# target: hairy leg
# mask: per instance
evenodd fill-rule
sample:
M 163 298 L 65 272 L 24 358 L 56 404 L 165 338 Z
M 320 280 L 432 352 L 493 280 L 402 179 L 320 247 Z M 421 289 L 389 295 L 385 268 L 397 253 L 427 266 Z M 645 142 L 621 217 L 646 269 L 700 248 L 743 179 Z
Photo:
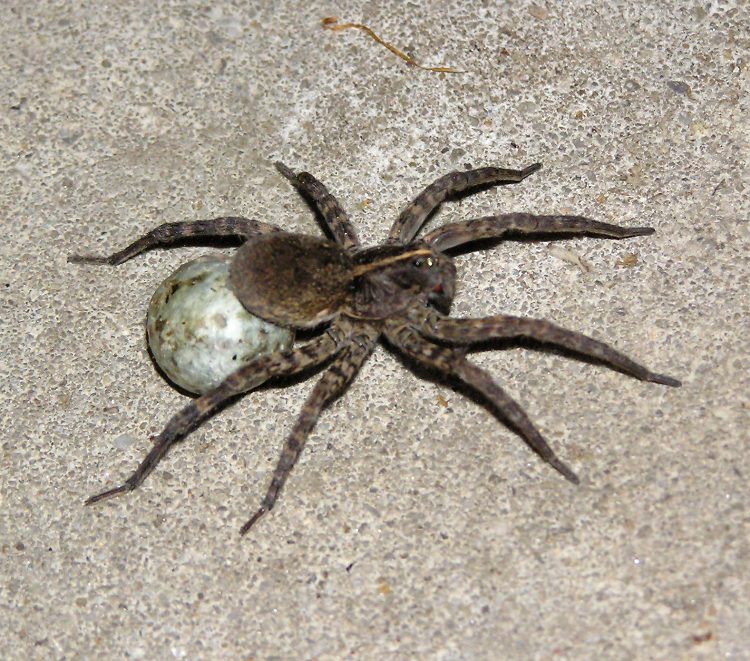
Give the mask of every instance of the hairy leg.
M 449 343 L 464 345 L 495 339 L 517 337 L 525 337 L 544 343 L 560 347 L 597 360 L 639 379 L 673 387 L 679 387 L 681 382 L 671 377 L 653 372 L 606 344 L 578 332 L 567 330 L 548 321 L 503 315 L 474 319 L 466 319 L 445 317 L 434 311 L 425 311 L 420 326 L 420 331 L 430 338 Z
M 359 242 L 348 215 L 337 200 L 327 189 L 325 185 L 308 172 L 302 172 L 295 174 L 289 167 L 278 161 L 275 165 L 278 171 L 285 177 L 305 196 L 312 200 L 324 219 L 336 242 L 347 248 L 352 248 L 358 246 Z
M 509 234 L 526 236 L 554 234 L 571 235 L 594 235 L 600 237 L 619 239 L 652 234 L 655 229 L 648 227 L 625 227 L 601 222 L 578 216 L 550 215 L 535 215 L 523 213 L 512 213 L 475 219 L 447 224 L 431 232 L 424 237 L 424 241 L 437 250 L 442 251 L 476 240 L 494 238 L 502 238 Z
M 388 243 L 407 243 L 411 242 L 429 215 L 448 197 L 482 185 L 493 185 L 513 183 L 518 183 L 531 174 L 541 168 L 541 163 L 536 163 L 522 170 L 518 170 L 489 167 L 463 171 L 455 171 L 441 177 L 429 185 L 404 209 L 391 228 Z
M 162 432 L 157 438 L 153 447 L 133 474 L 120 486 L 89 498 L 85 504 L 92 504 L 115 495 L 131 491 L 137 488 L 151 472 L 173 444 L 198 426 L 201 421 L 207 417 L 228 399 L 254 388 L 272 377 L 293 374 L 322 363 L 337 353 L 341 348 L 345 339 L 337 339 L 327 333 L 298 348 L 261 356 L 232 374 L 217 387 L 193 401 L 171 418 Z
M 196 237 L 212 237 L 233 236 L 247 239 L 251 236 L 282 231 L 273 225 L 242 217 L 220 217 L 215 219 L 168 223 L 162 224 L 141 237 L 123 249 L 108 256 L 82 255 L 70 255 L 67 262 L 78 263 L 119 265 L 148 249 L 157 246 L 165 246 L 184 239 Z
M 453 376 L 480 393 L 490 402 L 506 421 L 540 457 L 572 483 L 579 484 L 579 478 L 566 464 L 559 459 L 524 411 L 492 378 L 487 372 L 466 360 L 461 350 L 436 345 L 429 342 L 406 324 L 397 321 L 389 323 L 385 335 L 394 346 L 419 363 L 437 371 Z
M 369 337 L 360 336 L 351 340 L 349 346 L 342 352 L 317 383 L 307 400 L 285 444 L 277 465 L 270 485 L 260 507 L 255 513 L 241 528 L 240 534 L 244 535 L 262 516 L 273 508 L 281 490 L 300 456 L 304 448 L 307 437 L 314 427 L 323 409 L 331 402 L 339 396 L 354 378 L 370 354 L 375 344 L 377 334 Z

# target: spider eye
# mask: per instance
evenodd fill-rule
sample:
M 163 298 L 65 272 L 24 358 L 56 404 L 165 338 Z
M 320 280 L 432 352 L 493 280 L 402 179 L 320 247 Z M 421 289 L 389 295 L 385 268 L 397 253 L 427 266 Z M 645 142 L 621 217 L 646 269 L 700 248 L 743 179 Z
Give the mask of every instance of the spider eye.
M 413 263 L 413 264 L 416 268 L 420 268 L 424 265 L 425 260 L 421 258 L 416 258 Z
M 434 265 L 434 261 L 432 257 L 423 258 L 418 256 L 413 262 L 414 267 L 419 268 L 425 267 L 430 268 Z

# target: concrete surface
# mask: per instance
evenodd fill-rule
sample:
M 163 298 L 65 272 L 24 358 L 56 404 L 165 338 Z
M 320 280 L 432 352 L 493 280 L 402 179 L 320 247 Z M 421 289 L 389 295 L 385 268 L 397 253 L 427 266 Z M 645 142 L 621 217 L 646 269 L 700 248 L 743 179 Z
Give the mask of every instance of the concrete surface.
M 11 2 L 0 7 L 2 285 L 0 515 L 0 656 L 4 659 L 750 659 L 748 239 L 750 11 L 746 2 L 435 2 L 429 3 Z M 350 211 L 366 244 L 381 242 L 400 208 L 434 177 L 465 165 L 545 166 L 521 185 L 489 190 L 444 207 L 430 225 L 505 210 L 583 213 L 606 221 L 655 226 L 657 235 L 625 241 L 510 242 L 459 257 L 458 315 L 513 313 L 544 317 L 611 342 L 648 365 L 685 380 L 680 391 L 652 385 L 559 354 L 521 349 L 482 352 L 475 358 L 515 395 L 583 481 L 576 489 L 542 463 L 488 411 L 444 384 L 418 378 L 380 347 L 349 391 L 321 420 L 276 510 L 242 540 L 237 531 L 258 503 L 287 432 L 313 381 L 262 389 L 208 422 L 172 451 L 137 493 L 86 509 L 83 498 L 124 480 L 148 449 L 149 439 L 186 400 L 157 375 L 145 351 L 144 314 L 152 291 L 168 272 L 206 248 L 154 251 L 117 268 L 71 266 L 65 256 L 77 251 L 110 252 L 162 222 L 238 213 L 313 234 L 320 231 L 309 209 L 271 165 L 278 158 L 325 180 Z M 410 67 L 359 31 L 323 31 L 319 19 L 330 15 L 365 23 L 424 64 L 454 65 L 467 73 L 443 76 Z

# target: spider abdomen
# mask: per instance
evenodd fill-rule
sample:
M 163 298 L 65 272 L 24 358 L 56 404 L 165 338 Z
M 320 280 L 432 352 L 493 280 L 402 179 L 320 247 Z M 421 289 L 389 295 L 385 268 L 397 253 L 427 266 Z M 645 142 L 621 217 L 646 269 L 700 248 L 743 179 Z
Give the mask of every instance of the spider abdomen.
M 230 284 L 236 296 L 250 312 L 273 323 L 296 328 L 310 328 L 333 318 L 350 297 L 350 289 L 352 262 L 347 252 L 336 243 L 310 236 L 282 232 L 254 237 L 239 248 L 230 266 Z

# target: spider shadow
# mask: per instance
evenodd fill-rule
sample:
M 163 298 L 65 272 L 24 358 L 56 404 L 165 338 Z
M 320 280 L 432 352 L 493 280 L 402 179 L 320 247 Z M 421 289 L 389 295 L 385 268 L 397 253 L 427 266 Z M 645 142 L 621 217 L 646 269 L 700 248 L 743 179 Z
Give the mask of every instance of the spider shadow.
M 389 351 L 407 371 L 409 371 L 419 378 L 437 385 L 447 387 L 478 406 L 484 409 L 527 444 L 520 429 L 510 422 L 498 407 L 475 389 L 459 380 L 459 379 L 437 369 L 429 367 L 409 358 L 403 354 L 395 347 L 388 344 L 387 347 Z
M 385 343 L 388 350 L 404 367 L 420 378 L 433 383 L 447 387 L 486 410 L 509 429 L 517 435 L 528 445 L 521 430 L 508 420 L 498 407 L 474 388 L 451 375 L 413 360 L 399 351 L 397 347 Z M 603 366 L 632 378 L 632 375 L 603 361 L 567 349 L 525 338 L 502 338 L 473 343 L 470 347 L 460 347 L 434 341 L 435 344 L 464 351 L 466 355 L 479 352 L 515 349 L 526 349 L 555 355 L 593 365 Z M 505 389 L 504 384 L 499 385 Z
M 487 351 L 502 351 L 514 349 L 530 350 L 536 352 L 553 355 L 570 360 L 595 366 L 604 367 L 609 370 L 623 375 L 631 379 L 638 380 L 633 374 L 606 361 L 569 349 L 553 344 L 525 337 L 520 336 L 508 338 L 490 339 L 472 343 L 467 353 L 477 353 Z

